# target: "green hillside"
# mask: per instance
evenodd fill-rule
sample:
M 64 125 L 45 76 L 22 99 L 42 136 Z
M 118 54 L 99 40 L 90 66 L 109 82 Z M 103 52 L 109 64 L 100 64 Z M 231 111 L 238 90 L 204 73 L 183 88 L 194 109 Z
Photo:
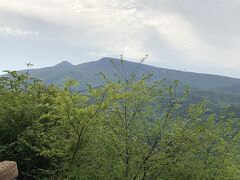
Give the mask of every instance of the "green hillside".
M 90 62 L 77 65 L 73 65 L 66 61 L 60 63 L 52 67 L 30 70 L 31 74 L 40 78 L 47 83 L 51 83 L 58 84 L 62 83 L 66 78 L 73 78 L 78 80 L 82 82 L 89 82 L 88 80 L 94 83 L 99 83 L 98 73 L 101 72 L 111 76 L 115 73 L 117 73 L 116 69 L 113 66 L 112 61 L 123 71 L 121 67 L 119 59 L 109 58 L 102 58 L 101 60 L 95 61 Z M 223 91 L 225 87 L 226 88 L 231 86 L 238 85 L 239 87 L 240 79 L 233 78 L 215 75 L 196 73 L 180 71 L 156 67 L 142 64 L 140 67 L 138 63 L 128 61 L 124 61 L 126 74 L 131 73 L 136 68 L 136 74 L 154 73 L 154 79 L 165 78 L 170 80 L 174 80 L 178 79 L 184 84 L 198 89 L 205 90 Z M 239 95 L 236 91 L 234 94 Z
M 18 164 L 19 179 L 31 180 L 40 179 L 64 179 L 68 180 L 89 179 L 109 180 L 116 179 L 136 180 L 143 179 L 161 180 L 181 179 L 240 179 L 240 158 L 239 154 L 240 142 L 239 105 L 229 105 L 227 109 L 214 105 L 216 100 L 220 97 L 228 102 L 230 98 L 224 95 L 216 96 L 216 92 L 193 90 L 190 97 L 186 97 L 186 93 L 175 93 L 178 88 L 177 82 L 164 86 L 159 80 L 152 83 L 148 81 L 149 76 L 145 76 L 140 79 L 135 78 L 107 80 L 103 85 L 97 88 L 88 87 L 83 93 L 79 91 L 72 91 L 78 82 L 72 80 L 68 81 L 63 88 L 53 85 L 49 86 L 39 81 L 29 81 L 29 77 L 26 73 L 22 74 L 10 71 L 7 77 L 0 78 L 0 161 L 9 160 L 14 161 Z M 68 73 L 75 69 L 71 75 L 77 75 L 79 68 L 65 62 L 54 67 L 55 73 Z M 199 101 L 201 97 L 211 98 L 212 104 L 207 104 Z M 92 64 L 100 64 L 96 68 L 105 63 L 100 61 Z M 86 71 L 89 64 L 84 64 Z M 53 79 L 55 74 L 49 74 Z M 128 72 L 126 67 L 124 75 Z M 50 68 L 45 68 L 46 73 Z M 234 116 L 233 112 L 239 113 Z
M 80 89 L 84 89 L 87 83 L 93 86 L 99 86 L 103 84 L 102 78 L 99 73 L 103 73 L 105 74 L 113 79 L 116 78 L 115 74 L 118 74 L 118 70 L 128 76 L 133 72 L 139 77 L 144 74 L 150 73 L 154 74 L 151 80 L 157 80 L 166 78 L 168 80 L 165 82 L 171 82 L 174 80 L 179 80 L 181 87 L 189 86 L 191 89 L 191 93 L 192 99 L 206 99 L 212 102 L 225 103 L 231 103 L 235 104 L 240 102 L 240 85 L 240 79 L 233 78 L 215 75 L 197 73 L 180 71 L 156 67 L 138 63 L 127 61 L 123 61 L 123 66 L 120 59 L 108 58 L 102 58 L 102 59 L 77 65 L 72 65 L 70 62 L 64 61 L 54 66 L 38 69 L 32 69 L 28 72 L 33 76 L 38 78 L 42 80 L 48 84 L 55 84 L 61 87 L 67 79 L 74 79 L 80 81 Z M 118 69 L 117 71 L 116 66 Z

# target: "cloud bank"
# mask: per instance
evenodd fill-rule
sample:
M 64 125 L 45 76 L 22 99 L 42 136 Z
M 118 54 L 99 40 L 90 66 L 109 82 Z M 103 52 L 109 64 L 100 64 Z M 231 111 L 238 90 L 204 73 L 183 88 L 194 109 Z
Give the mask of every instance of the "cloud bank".
M 237 0 L 172 0 L 71 0 L 7 0 L 9 1 L 0 0 L 0 47 L 3 51 L 0 52 L 0 70 L 12 68 L 23 68 L 24 63 L 30 61 L 39 67 L 52 65 L 62 60 L 68 60 L 76 64 L 100 58 L 104 56 L 108 56 L 119 57 L 120 54 L 124 54 L 125 58 L 135 61 L 149 53 L 149 58 L 145 63 L 156 66 L 191 71 L 220 74 L 229 76 L 240 77 L 240 62 L 238 58 L 240 55 L 240 23 L 238 20 L 240 16 L 240 2 Z

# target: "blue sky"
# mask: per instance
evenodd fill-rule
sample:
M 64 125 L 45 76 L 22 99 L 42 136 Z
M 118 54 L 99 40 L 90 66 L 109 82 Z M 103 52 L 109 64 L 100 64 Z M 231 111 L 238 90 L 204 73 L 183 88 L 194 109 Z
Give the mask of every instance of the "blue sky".
M 66 60 L 74 64 L 79 64 L 85 62 L 99 59 L 105 56 L 118 58 L 122 53 L 127 60 L 137 61 L 142 58 L 145 54 L 149 54 L 149 59 L 144 63 L 156 66 L 188 71 L 225 75 L 240 78 L 240 62 L 238 59 L 240 56 L 240 0 L 234 0 L 116 0 L 0 0 L 0 71 L 7 69 L 15 70 L 24 69 L 27 62 L 33 63 L 36 68 L 51 66 Z

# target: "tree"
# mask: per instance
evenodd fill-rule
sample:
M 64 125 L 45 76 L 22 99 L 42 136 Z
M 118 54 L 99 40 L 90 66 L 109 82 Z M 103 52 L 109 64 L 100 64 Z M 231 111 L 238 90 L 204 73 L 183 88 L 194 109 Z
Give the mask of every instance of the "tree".
M 131 73 L 127 72 L 122 59 L 120 66 L 113 65 L 118 73 L 115 78 L 109 78 L 101 74 L 106 83 L 96 88 L 88 86 L 86 91 L 78 91 L 76 81 L 68 80 L 63 88 L 58 88 L 53 85 L 48 86 L 38 80 L 30 78 L 28 73 L 20 74 L 14 71 L 7 76 L 0 78 L 0 160 L 12 160 L 17 161 L 19 167 L 20 179 L 125 179 L 129 180 L 148 179 L 240 179 L 240 157 L 239 153 L 240 143 L 240 120 L 231 113 L 232 108 L 214 114 L 206 113 L 206 106 L 205 102 L 189 105 L 184 102 L 189 92 L 187 87 L 183 93 L 178 91 L 178 81 L 173 81 L 171 85 L 162 80 L 153 82 L 150 74 L 139 77 L 135 76 L 135 70 Z

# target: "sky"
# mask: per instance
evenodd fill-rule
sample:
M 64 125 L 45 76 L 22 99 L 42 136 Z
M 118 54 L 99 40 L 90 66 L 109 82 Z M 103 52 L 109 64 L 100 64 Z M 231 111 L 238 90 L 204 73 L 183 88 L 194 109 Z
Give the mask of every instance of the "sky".
M 148 53 L 149 57 L 144 63 L 155 66 L 186 71 L 223 75 L 240 78 L 240 4 L 240 0 L 0 0 L 0 73 L 4 70 L 18 70 L 26 68 L 26 63 L 31 62 L 37 68 L 52 66 L 62 61 L 68 61 L 74 64 L 79 64 L 90 61 L 97 60 L 103 57 L 110 57 L 119 58 L 122 53 L 125 59 L 137 62 Z

